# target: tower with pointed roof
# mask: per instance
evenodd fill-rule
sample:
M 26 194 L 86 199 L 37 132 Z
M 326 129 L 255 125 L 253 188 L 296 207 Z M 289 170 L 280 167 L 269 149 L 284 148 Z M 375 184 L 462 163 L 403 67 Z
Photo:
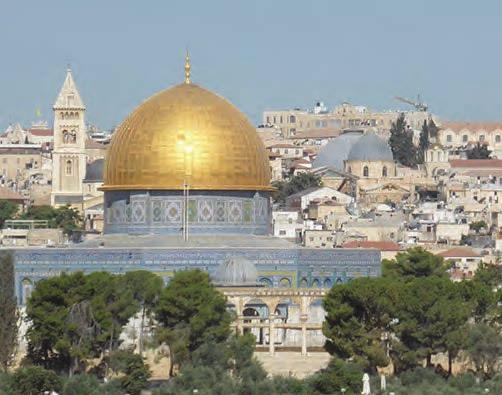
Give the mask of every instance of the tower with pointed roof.
M 72 75 L 72 70 L 68 68 L 64 82 L 53 106 L 54 114 L 54 140 L 52 184 L 51 203 L 54 207 L 68 204 L 77 205 L 82 202 L 83 195 L 82 182 L 85 176 L 86 166 L 85 141 L 86 141 L 85 114 L 86 109 Z

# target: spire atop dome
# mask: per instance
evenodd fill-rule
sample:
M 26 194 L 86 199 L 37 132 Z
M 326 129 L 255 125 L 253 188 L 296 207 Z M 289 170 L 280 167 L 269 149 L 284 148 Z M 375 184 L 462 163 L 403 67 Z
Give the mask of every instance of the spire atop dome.
M 53 107 L 55 109 L 85 109 L 85 105 L 82 100 L 79 92 L 75 82 L 72 75 L 72 71 L 69 64 L 67 67 L 66 77 L 56 100 Z
M 191 71 L 190 57 L 187 49 L 186 53 L 185 62 L 185 84 L 190 84 L 191 82 L 191 74 L 190 69 Z

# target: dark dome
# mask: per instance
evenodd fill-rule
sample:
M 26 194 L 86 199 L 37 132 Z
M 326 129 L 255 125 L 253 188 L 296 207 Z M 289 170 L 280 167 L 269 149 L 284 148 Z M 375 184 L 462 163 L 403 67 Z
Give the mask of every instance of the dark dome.
M 103 180 L 104 159 L 98 159 L 86 165 L 86 173 L 84 181 L 93 182 L 102 182 Z
M 325 145 L 320 151 L 313 164 L 315 168 L 324 166 L 333 167 L 338 170 L 343 171 L 344 169 L 344 162 L 348 157 L 350 151 L 353 146 L 364 134 L 360 131 L 350 131 L 342 134 Z
M 374 132 L 367 132 L 353 145 L 348 155 L 347 160 L 364 161 L 393 161 L 393 154 L 387 142 L 373 133 Z
M 257 286 L 257 281 L 258 273 L 255 265 L 244 257 L 237 256 L 229 258 L 219 265 L 214 276 L 214 283 L 219 286 Z

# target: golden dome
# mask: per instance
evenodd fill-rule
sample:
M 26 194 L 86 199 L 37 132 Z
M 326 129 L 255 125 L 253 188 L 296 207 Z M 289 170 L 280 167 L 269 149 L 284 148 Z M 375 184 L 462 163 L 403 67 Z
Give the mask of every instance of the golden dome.
M 240 111 L 220 96 L 189 82 L 162 91 L 148 99 L 129 115 L 113 136 L 108 153 L 104 173 L 104 190 L 182 190 L 185 181 L 190 189 L 207 190 L 274 190 L 270 185 L 270 171 L 267 153 L 255 129 Z

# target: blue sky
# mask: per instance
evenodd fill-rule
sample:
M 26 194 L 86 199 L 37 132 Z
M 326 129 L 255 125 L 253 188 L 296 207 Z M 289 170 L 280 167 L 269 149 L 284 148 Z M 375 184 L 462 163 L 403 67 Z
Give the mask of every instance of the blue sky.
M 308 107 L 314 101 L 322 99 L 331 107 L 344 100 L 378 109 L 407 108 L 393 99 L 395 95 L 414 97 L 420 92 L 433 111 L 443 118 L 459 120 L 502 120 L 502 1 L 426 0 L 366 0 L 352 1 L 246 0 L 178 1 L 156 0 L 15 1 L 1 0 L 0 12 L 0 130 L 16 120 L 27 125 L 35 117 L 35 108 L 40 108 L 45 118 L 51 119 L 51 106 L 63 81 L 67 63 L 71 63 L 80 90 L 87 107 L 88 120 L 106 128 L 116 125 L 139 103 L 157 91 L 182 81 L 184 52 L 187 45 L 191 52 L 193 81 L 223 95 L 247 114 L 253 122 L 259 122 L 263 109 L 270 108 Z

